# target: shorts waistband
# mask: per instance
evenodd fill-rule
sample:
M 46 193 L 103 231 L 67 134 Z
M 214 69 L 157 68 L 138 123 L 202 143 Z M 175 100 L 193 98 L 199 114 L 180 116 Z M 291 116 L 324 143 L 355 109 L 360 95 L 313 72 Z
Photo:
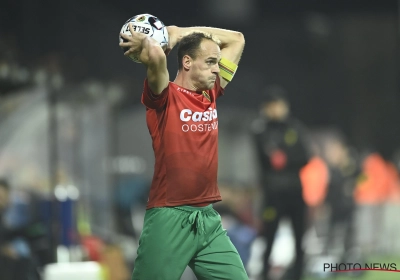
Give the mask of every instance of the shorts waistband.
M 184 205 L 182 206 L 175 206 L 170 208 L 173 208 L 181 210 L 188 212 L 196 212 L 194 211 L 208 212 L 213 210 L 213 206 L 214 205 L 210 204 L 209 205 L 201 207 L 189 206 Z

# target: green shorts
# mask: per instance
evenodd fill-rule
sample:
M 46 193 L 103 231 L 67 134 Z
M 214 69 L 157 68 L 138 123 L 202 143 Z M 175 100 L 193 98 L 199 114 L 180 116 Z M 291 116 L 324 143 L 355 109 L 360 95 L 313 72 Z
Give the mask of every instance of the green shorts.
M 139 242 L 138 254 L 131 280 L 179 280 L 188 265 L 199 280 L 223 279 L 228 280 L 245 280 L 249 279 L 244 268 L 243 264 L 237 251 L 222 227 L 220 215 L 210 205 L 205 207 L 192 207 L 188 206 L 153 208 L 146 211 L 144 219 L 144 227 Z

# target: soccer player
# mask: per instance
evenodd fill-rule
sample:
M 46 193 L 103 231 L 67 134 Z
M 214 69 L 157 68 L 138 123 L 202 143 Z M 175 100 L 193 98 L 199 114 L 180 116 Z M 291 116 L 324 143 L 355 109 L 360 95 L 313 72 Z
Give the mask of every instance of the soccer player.
M 157 41 L 133 30 L 130 25 L 131 36 L 120 34 L 125 40 L 120 46 L 128 49 L 124 55 L 134 54 L 145 65 L 147 72 L 142 95 L 142 102 L 146 107 L 146 117 L 155 155 L 155 169 L 145 216 L 143 229 L 139 242 L 138 254 L 132 278 L 134 280 L 179 280 L 188 264 L 199 279 L 221 279 L 238 280 L 249 279 L 237 251 L 221 225 L 221 217 L 213 208 L 212 204 L 222 200 L 217 186 L 218 147 L 218 118 L 216 104 L 217 98 L 224 94 L 224 89 L 233 77 L 242 54 L 245 42 L 243 36 L 240 32 L 208 27 L 194 27 L 182 28 L 175 26 L 167 27 L 169 35 L 169 45 L 165 54 Z M 173 83 L 169 81 L 166 55 L 177 44 L 179 70 Z

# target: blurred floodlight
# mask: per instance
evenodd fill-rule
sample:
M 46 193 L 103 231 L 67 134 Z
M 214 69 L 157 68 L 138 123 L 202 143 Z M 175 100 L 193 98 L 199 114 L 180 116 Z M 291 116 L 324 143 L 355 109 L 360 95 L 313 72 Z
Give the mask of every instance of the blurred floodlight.
M 71 200 L 76 200 L 78 199 L 80 194 L 79 190 L 76 186 L 72 185 L 68 185 L 66 188 L 68 196 Z
M 58 185 L 55 187 L 54 194 L 55 196 L 58 201 L 66 201 L 68 197 L 68 193 L 66 187 L 62 185 Z

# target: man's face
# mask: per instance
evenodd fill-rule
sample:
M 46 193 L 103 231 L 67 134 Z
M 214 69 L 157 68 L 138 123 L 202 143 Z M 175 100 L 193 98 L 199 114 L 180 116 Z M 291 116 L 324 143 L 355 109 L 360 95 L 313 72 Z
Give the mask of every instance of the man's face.
M 218 45 L 214 42 L 210 40 L 203 40 L 198 51 L 196 59 L 192 60 L 192 65 L 190 69 L 190 76 L 197 90 L 205 90 L 212 89 L 217 78 L 217 74 L 220 72 L 218 63 L 221 57 L 220 49 Z
M 9 201 L 9 190 L 2 186 L 0 186 L 0 212 L 2 212 L 8 207 Z
M 278 101 L 269 102 L 264 105 L 262 110 L 264 115 L 269 119 L 274 120 L 283 120 L 288 116 L 289 112 L 289 108 L 285 101 L 281 100 L 276 100 Z

